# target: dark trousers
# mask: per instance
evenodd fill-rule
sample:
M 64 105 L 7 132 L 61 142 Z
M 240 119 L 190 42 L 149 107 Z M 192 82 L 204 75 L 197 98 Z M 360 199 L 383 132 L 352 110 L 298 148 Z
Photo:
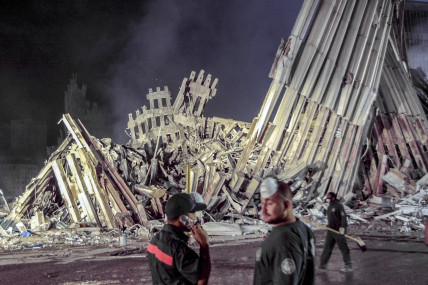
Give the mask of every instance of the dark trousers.
M 326 265 L 331 256 L 334 247 L 337 241 L 337 244 L 342 254 L 345 265 L 351 265 L 350 251 L 349 250 L 345 236 L 328 231 L 326 237 L 325 245 L 321 256 L 321 260 L 320 264 L 322 265 Z

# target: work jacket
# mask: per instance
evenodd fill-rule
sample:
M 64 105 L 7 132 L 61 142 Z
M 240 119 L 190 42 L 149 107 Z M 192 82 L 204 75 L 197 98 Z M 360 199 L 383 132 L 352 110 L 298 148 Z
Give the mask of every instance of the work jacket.
M 253 282 L 254 285 L 266 285 L 270 284 L 275 285 L 310 285 L 314 284 L 315 278 L 315 239 L 312 230 L 297 219 L 295 223 L 276 226 L 258 249 L 256 255 L 256 261 Z
M 334 202 L 330 204 L 327 210 L 328 226 L 329 227 L 335 230 L 339 230 L 340 226 L 346 229 L 347 225 L 347 220 L 345 211 L 343 205 L 337 200 L 334 201 Z
M 196 284 L 200 275 L 199 262 L 199 257 L 197 253 L 187 245 L 188 237 L 182 230 L 172 225 L 166 224 L 152 239 L 149 244 L 147 249 L 152 278 L 152 284 L 159 284 L 178 285 L 187 284 Z

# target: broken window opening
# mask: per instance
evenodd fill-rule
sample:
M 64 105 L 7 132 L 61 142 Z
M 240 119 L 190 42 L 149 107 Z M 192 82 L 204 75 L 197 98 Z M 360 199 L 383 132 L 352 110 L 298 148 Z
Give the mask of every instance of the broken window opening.
M 193 112 L 195 112 L 199 110 L 199 107 L 201 103 L 201 97 L 197 97 L 197 98 L 194 104 Z
M 314 112 L 313 120 L 315 121 L 318 117 L 319 112 L 320 110 L 318 105 L 316 108 L 315 114 Z
M 172 143 L 171 135 L 170 134 L 166 134 L 167 138 L 167 142 L 170 143 Z
M 161 118 L 158 116 L 156 116 L 155 119 L 155 126 L 157 126 L 157 127 L 161 126 Z
M 301 112 L 301 114 L 304 114 L 306 111 L 307 106 L 309 102 L 308 100 L 305 100 L 305 102 Z
M 169 125 L 170 124 L 169 119 L 167 115 L 164 115 L 164 121 L 165 125 Z
M 180 138 L 180 134 L 181 133 L 177 132 L 175 134 L 177 140 L 181 139 Z
M 400 164 L 402 165 L 404 163 L 404 159 L 402 155 L 398 145 L 396 144 L 395 143 L 395 148 L 398 155 Z
M 396 167 L 393 163 L 390 156 L 389 150 L 386 144 L 383 144 L 385 150 L 386 156 L 387 154 L 387 159 L 388 167 L 390 168 L 394 168 Z
M 159 136 L 159 144 L 160 146 L 164 145 L 163 137 L 161 136 Z
M 418 165 L 417 164 L 416 160 L 414 156 L 411 148 L 409 144 L 407 142 L 406 145 L 408 149 L 408 151 L 410 155 L 414 169 L 419 169 Z
M 152 129 L 153 125 L 152 127 L 152 121 L 150 118 L 148 121 L 147 119 L 148 130 L 147 131 Z
M 379 158 L 377 152 L 377 151 L 374 144 L 371 145 L 371 149 L 373 156 L 373 157 L 375 160 L 375 164 L 378 165 L 379 165 Z

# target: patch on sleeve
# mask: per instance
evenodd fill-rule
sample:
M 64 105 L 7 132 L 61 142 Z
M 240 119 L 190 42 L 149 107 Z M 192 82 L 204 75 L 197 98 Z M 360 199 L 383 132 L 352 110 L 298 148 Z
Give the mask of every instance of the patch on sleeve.
M 295 271 L 296 267 L 293 259 L 289 258 L 285 258 L 281 263 L 281 268 L 282 272 L 286 275 L 290 275 L 291 274 Z
M 260 261 L 262 252 L 262 248 L 260 247 L 259 247 L 256 252 L 256 260 L 257 262 Z
M 335 210 L 335 208 L 332 208 L 331 211 L 334 212 Z

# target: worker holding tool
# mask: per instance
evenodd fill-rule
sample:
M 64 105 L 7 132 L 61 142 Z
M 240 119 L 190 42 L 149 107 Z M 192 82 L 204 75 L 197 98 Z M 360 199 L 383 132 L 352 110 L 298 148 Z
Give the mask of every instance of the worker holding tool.
M 351 262 L 350 253 L 345 236 L 347 225 L 347 219 L 345 211 L 343 205 L 337 199 L 337 195 L 333 192 L 328 192 L 326 199 L 329 204 L 327 209 L 328 227 L 339 232 L 340 233 L 335 233 L 331 231 L 328 231 L 326 236 L 325 245 L 322 253 L 320 262 L 319 269 L 327 269 L 327 264 L 331 256 L 334 247 L 336 242 L 343 256 L 345 267 L 340 270 L 343 272 L 352 272 L 353 270 Z
M 262 217 L 265 222 L 273 225 L 273 229 L 258 249 L 256 253 L 256 260 L 253 284 L 279 284 L 283 285 L 290 284 L 314 284 L 315 276 L 315 240 L 312 230 L 297 218 L 296 218 L 293 212 L 291 188 L 287 184 L 272 177 L 267 177 L 261 182 L 260 189 L 262 208 Z
M 195 212 L 206 209 L 206 204 L 195 201 L 193 197 L 186 193 L 178 193 L 168 199 L 165 207 L 165 211 L 167 218 L 167 224 L 163 226 L 162 230 L 155 235 L 150 242 L 147 249 L 149 262 L 152 278 L 152 284 L 166 284 L 170 285 L 193 284 L 203 285 L 208 283 L 211 268 L 211 264 L 209 250 L 209 237 L 206 231 L 202 227 L 200 223 L 194 223 L 196 216 Z M 188 234 L 189 232 L 200 245 L 200 252 L 199 256 L 195 251 L 188 246 Z

